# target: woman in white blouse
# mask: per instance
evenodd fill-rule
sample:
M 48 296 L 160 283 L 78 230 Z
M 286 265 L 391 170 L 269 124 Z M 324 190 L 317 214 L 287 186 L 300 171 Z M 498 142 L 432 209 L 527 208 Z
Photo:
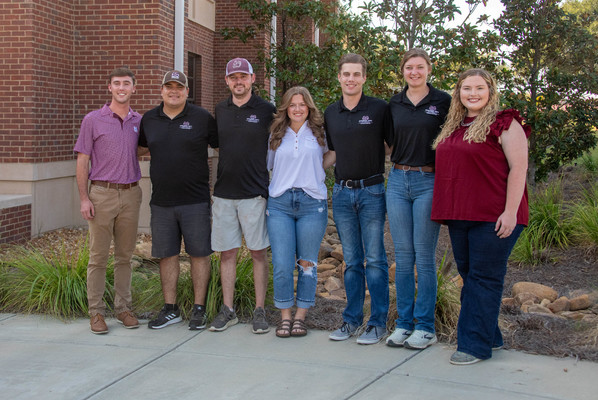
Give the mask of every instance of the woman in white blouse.
M 267 224 L 272 253 L 274 294 L 275 306 L 281 310 L 281 320 L 275 334 L 280 337 L 303 336 L 307 334 L 305 319 L 308 309 L 314 305 L 317 280 L 317 260 L 320 246 L 328 222 L 327 203 L 327 189 L 325 185 L 324 156 L 328 151 L 325 139 L 322 116 L 316 107 L 308 89 L 298 86 L 290 89 L 285 93 L 271 126 L 268 156 L 268 167 L 272 172 L 267 210 Z M 298 270 L 297 289 L 295 298 L 293 271 Z M 296 301 L 297 309 L 293 320 L 292 308 Z

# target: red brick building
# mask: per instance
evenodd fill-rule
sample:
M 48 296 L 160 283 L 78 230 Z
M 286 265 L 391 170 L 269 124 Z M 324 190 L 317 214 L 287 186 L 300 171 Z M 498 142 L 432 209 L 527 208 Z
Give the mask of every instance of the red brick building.
M 65 226 L 82 225 L 75 179 L 75 156 L 73 149 L 83 116 L 108 101 L 107 76 L 112 69 L 119 66 L 127 66 L 136 73 L 138 81 L 137 91 L 132 100 L 133 108 L 142 113 L 158 104 L 160 100 L 160 82 L 164 72 L 174 67 L 175 27 L 175 0 L 0 0 L 0 32 L 4 47 L 0 59 L 4 75 L 3 101 L 0 106 L 0 243 L 25 239 L 43 232 Z M 193 84 L 191 94 L 192 101 L 212 111 L 216 103 L 227 95 L 224 74 L 225 63 L 232 57 L 241 56 L 255 62 L 256 55 L 255 44 L 268 47 L 269 39 L 265 33 L 257 39 L 257 43 L 244 44 L 234 41 L 224 41 L 217 31 L 226 26 L 245 26 L 250 18 L 237 8 L 237 0 L 184 0 L 184 68 Z M 148 161 L 142 163 L 144 199 L 140 228 L 147 230 L 149 226 L 149 196 Z M 258 81 L 266 83 L 259 64 L 257 68 Z

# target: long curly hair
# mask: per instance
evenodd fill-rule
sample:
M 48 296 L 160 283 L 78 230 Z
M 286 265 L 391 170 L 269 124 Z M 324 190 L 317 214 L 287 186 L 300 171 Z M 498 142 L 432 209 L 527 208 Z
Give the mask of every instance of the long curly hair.
M 290 126 L 290 120 L 288 116 L 287 111 L 291 103 L 292 97 L 296 95 L 301 95 L 309 110 L 308 114 L 307 123 L 320 146 L 325 146 L 325 137 L 323 125 L 324 121 L 321 113 L 317 108 L 310 93 L 307 88 L 300 86 L 295 86 L 286 91 L 282 99 L 281 104 L 278 108 L 270 128 L 271 137 L 270 138 L 270 149 L 275 150 L 280 146 L 282 139 L 286 133 L 286 129 Z
M 485 142 L 487 134 L 490 132 L 490 125 L 495 122 L 497 113 L 499 110 L 499 97 L 495 80 L 488 72 L 482 69 L 469 69 L 460 75 L 454 90 L 452 94 L 452 98 L 446 121 L 442 128 L 441 132 L 435 140 L 432 147 L 435 149 L 442 141 L 450 136 L 460 125 L 467 114 L 467 109 L 462 103 L 460 97 L 460 91 L 464 80 L 469 77 L 476 76 L 482 77 L 488 86 L 489 90 L 489 95 L 488 102 L 475 119 L 472 124 L 468 127 L 464 137 L 464 141 L 479 143 Z

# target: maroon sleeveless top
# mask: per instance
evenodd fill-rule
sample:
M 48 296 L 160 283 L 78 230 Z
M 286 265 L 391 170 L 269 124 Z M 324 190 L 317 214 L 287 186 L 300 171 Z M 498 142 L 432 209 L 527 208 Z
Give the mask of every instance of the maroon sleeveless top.
M 460 126 L 447 138 L 436 147 L 436 168 L 431 219 L 442 224 L 445 220 L 457 220 L 495 222 L 504 211 L 506 201 L 507 181 L 509 166 L 501 145 L 498 140 L 501 134 L 508 129 L 514 119 L 523 126 L 522 119 L 518 111 L 512 109 L 508 109 L 497 113 L 496 120 L 492 125 L 484 143 L 467 142 L 462 139 L 468 127 Z M 528 195 L 526 186 L 517 213 L 517 224 L 528 224 Z M 531 127 L 526 125 L 523 130 L 528 138 L 531 131 Z M 472 122 L 475 117 L 465 118 L 464 123 Z

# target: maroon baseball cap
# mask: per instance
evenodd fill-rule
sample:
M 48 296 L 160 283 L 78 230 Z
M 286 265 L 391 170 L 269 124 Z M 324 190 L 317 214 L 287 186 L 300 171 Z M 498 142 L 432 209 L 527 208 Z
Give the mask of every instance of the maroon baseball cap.
M 174 70 L 167 72 L 164 76 L 162 83 L 162 85 L 163 85 L 169 82 L 176 82 L 186 87 L 188 87 L 188 83 L 186 75 L 183 72 L 175 70 Z
M 252 66 L 249 61 L 244 58 L 234 58 L 227 63 L 226 70 L 226 77 L 234 73 L 243 73 L 252 75 L 254 73 Z

